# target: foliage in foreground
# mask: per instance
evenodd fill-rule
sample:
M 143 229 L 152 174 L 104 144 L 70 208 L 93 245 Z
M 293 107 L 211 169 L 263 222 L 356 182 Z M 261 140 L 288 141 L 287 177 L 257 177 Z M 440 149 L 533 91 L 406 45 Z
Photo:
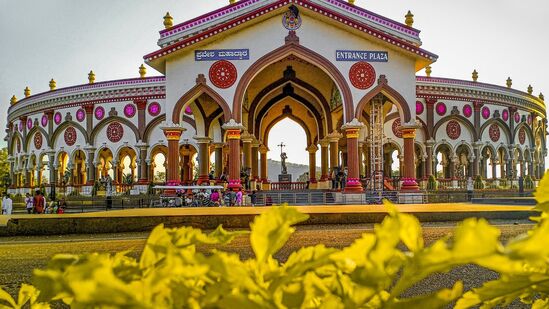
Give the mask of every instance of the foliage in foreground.
M 398 213 L 392 205 L 386 204 L 389 214 L 382 223 L 375 226 L 373 233 L 366 233 L 350 246 L 340 250 L 319 245 L 303 248 L 291 254 L 284 264 L 272 257 L 287 241 L 294 230 L 292 225 L 307 220 L 308 216 L 290 207 L 274 207 L 257 217 L 251 225 L 250 241 L 256 258 L 242 261 L 238 255 L 213 249 L 203 253 L 197 251 L 197 245 L 215 246 L 230 243 L 237 235 L 248 232 L 229 232 L 220 228 L 208 234 L 190 227 L 173 229 L 159 226 L 152 231 L 141 257 L 137 260 L 122 253 L 114 254 L 58 255 L 53 258 L 46 269 L 34 271 L 33 285 L 22 285 L 17 301 L 0 289 L 0 308 L 19 308 L 26 304 L 34 308 L 47 308 L 52 301 L 61 301 L 75 308 L 101 307 L 116 308 L 193 308 L 210 307 L 233 308 L 439 308 L 453 303 L 456 308 L 490 308 L 497 305 L 506 305 L 517 299 L 536 308 L 547 308 L 549 304 L 549 247 L 546 242 L 549 231 L 549 178 L 545 177 L 536 194 L 539 209 L 542 213 L 534 229 L 504 245 L 499 241 L 500 231 L 482 219 L 468 219 L 459 224 L 451 237 L 442 238 L 428 247 L 424 246 L 420 223 L 414 216 Z M 458 265 L 475 264 L 500 272 L 500 278 L 463 294 L 462 282 L 456 282 L 453 287 L 416 297 L 406 298 L 402 295 L 412 286 L 433 274 L 447 272 Z

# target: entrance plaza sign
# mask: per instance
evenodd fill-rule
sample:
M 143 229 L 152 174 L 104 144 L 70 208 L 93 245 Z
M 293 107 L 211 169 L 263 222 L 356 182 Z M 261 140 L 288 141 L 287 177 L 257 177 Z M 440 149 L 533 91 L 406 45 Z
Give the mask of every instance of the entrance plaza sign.
M 341 50 L 336 50 L 336 61 L 355 61 L 378 62 L 388 62 L 388 53 L 383 51 L 363 51 Z
M 228 60 L 249 60 L 249 49 L 224 49 L 220 50 L 199 50 L 195 51 L 195 61 L 205 61 Z

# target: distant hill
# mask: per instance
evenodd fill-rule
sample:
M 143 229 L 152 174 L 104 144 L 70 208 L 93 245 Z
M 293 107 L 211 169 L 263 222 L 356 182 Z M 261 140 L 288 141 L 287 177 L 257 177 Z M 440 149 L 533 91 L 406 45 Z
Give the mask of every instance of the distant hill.
M 296 182 L 299 177 L 310 170 L 308 165 L 286 162 L 287 168 L 289 174 L 292 174 L 292 181 Z M 268 172 L 269 180 L 276 182 L 278 181 L 278 176 L 281 171 L 281 162 L 276 160 L 268 159 L 267 166 L 268 164 Z M 317 166 L 317 175 L 320 171 L 320 168 Z

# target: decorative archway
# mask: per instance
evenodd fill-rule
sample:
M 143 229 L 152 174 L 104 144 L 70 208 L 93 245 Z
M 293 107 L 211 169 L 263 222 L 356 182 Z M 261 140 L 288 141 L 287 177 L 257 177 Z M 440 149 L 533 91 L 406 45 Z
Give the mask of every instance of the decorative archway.
M 133 123 L 126 119 L 122 118 L 118 116 L 109 116 L 100 122 L 95 126 L 93 130 L 90 134 L 90 140 L 94 142 L 96 138 L 99 133 L 104 127 L 113 122 L 118 122 L 130 128 L 134 134 L 135 138 L 135 142 L 138 142 L 141 138 L 140 133 L 138 129 Z
M 512 135 L 510 130 L 506 123 L 501 119 L 499 118 L 494 118 L 487 120 L 481 127 L 479 131 L 479 137 L 482 138 L 484 131 L 488 129 L 491 124 L 496 123 L 504 132 L 506 136 L 506 140 L 503 142 L 506 144 L 511 144 L 511 138 Z
M 286 39 L 286 44 L 259 58 L 255 63 L 250 66 L 242 76 L 236 88 L 233 104 L 233 117 L 236 122 L 241 122 L 242 116 L 242 105 L 244 101 L 244 96 L 247 89 L 254 77 L 260 72 L 273 63 L 291 55 L 308 62 L 316 66 L 327 74 L 338 87 L 343 97 L 344 117 L 346 121 L 350 121 L 354 117 L 354 112 L 352 94 L 350 88 L 341 72 L 326 58 L 312 50 L 300 45 L 295 33 L 291 33 Z
M 433 137 L 436 137 L 436 135 L 439 129 L 442 125 L 446 124 L 451 120 L 455 120 L 466 127 L 470 133 L 472 137 L 472 141 L 477 141 L 479 138 L 476 133 L 476 131 L 473 124 L 466 118 L 460 115 L 449 115 L 440 119 L 435 125 L 433 129 Z
M 225 122 L 228 122 L 232 116 L 230 108 L 222 96 L 206 84 L 206 80 L 203 74 L 199 74 L 196 80 L 197 84 L 181 97 L 176 103 L 172 112 L 172 122 L 179 125 L 181 118 L 181 113 L 184 108 L 194 101 L 203 94 L 207 95 L 215 102 L 219 105 L 223 111 L 224 117 Z
M 398 110 L 399 110 L 400 118 L 404 120 L 404 124 L 410 122 L 411 118 L 411 112 L 407 102 L 398 91 L 389 86 L 388 81 L 385 75 L 380 75 L 377 86 L 371 90 L 360 100 L 354 113 L 355 118 L 359 119 L 366 105 L 378 94 L 382 94 L 388 98 L 392 103 L 396 105 Z

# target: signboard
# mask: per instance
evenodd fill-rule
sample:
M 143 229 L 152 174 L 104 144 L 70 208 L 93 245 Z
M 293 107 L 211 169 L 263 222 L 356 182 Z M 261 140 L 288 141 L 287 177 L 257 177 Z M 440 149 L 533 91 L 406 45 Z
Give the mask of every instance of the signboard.
M 363 51 L 341 50 L 336 50 L 336 61 L 354 61 L 377 62 L 388 62 L 388 52 L 382 51 Z
M 221 50 L 195 50 L 195 61 L 205 61 L 228 60 L 249 60 L 249 49 L 225 49 Z

